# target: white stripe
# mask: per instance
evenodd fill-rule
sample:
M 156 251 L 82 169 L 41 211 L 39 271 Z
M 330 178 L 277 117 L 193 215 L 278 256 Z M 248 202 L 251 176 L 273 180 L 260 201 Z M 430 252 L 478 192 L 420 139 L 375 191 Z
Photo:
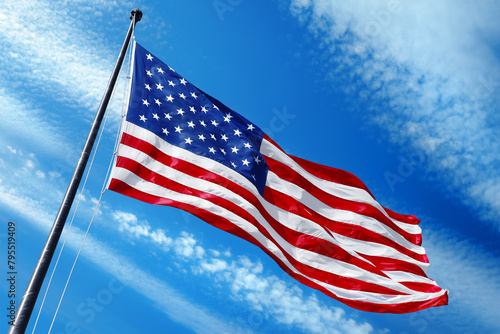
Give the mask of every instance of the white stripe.
M 397 259 L 416 264 L 425 271 L 429 267 L 428 263 L 418 261 L 386 245 L 354 239 L 331 232 L 334 237 L 327 233 L 314 222 L 310 220 L 281 209 L 267 202 L 258 193 L 255 196 L 270 215 L 284 226 L 301 233 L 314 236 L 323 239 L 341 247 L 354 256 L 363 260 L 358 254 L 363 254 Z M 154 171 L 169 178 L 204 192 L 210 192 L 216 195 L 225 197 L 237 205 L 244 207 L 248 212 L 257 212 L 258 210 L 250 203 L 245 199 L 236 194 L 232 193 L 228 194 L 227 189 L 221 186 L 201 179 L 197 179 L 157 162 L 147 155 L 138 150 L 128 146 L 122 145 L 120 148 L 120 155 L 134 160 Z M 215 165 L 206 167 L 206 169 L 215 173 L 228 168 L 215 162 Z M 253 215 L 258 219 L 261 224 L 264 219 L 257 213 Z M 205 161 L 193 161 L 193 163 L 200 164 Z M 164 151 L 165 155 L 172 152 Z M 181 154 L 176 157 L 182 159 Z
M 124 131 L 140 139 L 153 144 L 161 151 L 175 158 L 188 161 L 196 165 L 202 166 L 206 169 L 224 177 L 249 190 L 257 198 L 261 197 L 254 185 L 240 174 L 213 160 L 190 152 L 186 150 L 170 144 L 166 142 L 151 132 L 144 129 L 132 123 L 125 122 Z M 425 272 L 428 268 L 428 264 L 411 259 L 404 254 L 400 254 L 397 250 L 389 249 L 382 247 L 383 251 L 379 251 L 381 247 L 374 245 L 374 249 L 370 248 L 371 251 L 376 251 L 382 254 L 386 257 L 399 259 L 402 257 L 409 262 L 419 265 Z M 279 216 L 274 218 L 281 222 L 288 222 L 291 220 L 286 216 L 292 214 L 287 212 Z M 118 152 L 121 156 L 121 151 L 128 146 L 120 145 Z M 352 249 L 358 252 L 359 251 L 355 245 L 350 248 L 342 247 L 345 249 Z M 359 253 L 369 255 L 366 250 Z M 356 246 L 361 246 L 359 241 Z M 272 214 L 272 209 L 268 211 Z M 296 227 L 290 227 L 296 230 Z M 343 236 L 337 236 L 338 239 Z M 325 237 L 324 240 L 330 240 Z M 306 232 L 302 233 L 311 234 Z
M 407 272 L 401 271 L 385 271 L 386 274 L 392 279 L 398 282 L 416 282 L 429 284 L 438 286 L 437 285 L 433 280 L 426 277 L 424 277 Z
M 357 253 L 360 254 L 371 256 L 383 257 L 395 259 L 414 264 L 420 267 L 425 273 L 429 267 L 429 263 L 423 262 L 416 260 L 405 254 L 399 252 L 393 248 L 389 246 L 378 243 L 367 241 L 362 241 L 335 233 L 331 232 L 342 248 L 346 249 L 351 249 Z
M 373 206 L 379 210 L 383 214 L 401 228 L 409 233 L 416 234 L 421 234 L 421 228 L 417 225 L 404 223 L 391 218 L 380 204 L 366 191 L 362 189 L 328 181 L 317 177 L 309 173 L 291 158 L 271 143 L 265 139 L 262 142 L 260 150 L 261 154 L 272 158 L 286 165 L 294 170 L 320 189 L 330 194 L 347 200 L 365 203 Z
M 153 145 L 162 152 L 168 152 L 168 155 L 191 163 L 195 165 L 203 166 L 203 168 L 207 169 L 249 190 L 255 195 L 259 194 L 257 188 L 247 179 L 237 172 L 209 158 L 198 155 L 174 145 L 170 144 L 151 132 L 130 122 L 125 122 L 124 131 L 129 134 Z M 118 152 L 119 156 L 121 154 L 121 150 L 124 145 L 120 145 Z
M 140 135 L 136 135 L 139 133 L 134 133 L 133 135 L 137 137 L 143 137 L 142 139 L 147 140 L 145 141 L 151 142 L 150 138 L 144 138 L 144 134 L 147 137 L 153 135 L 151 136 L 156 136 L 150 133 L 139 128 L 135 130 L 141 130 L 138 132 L 142 133 Z M 230 178 L 232 178 L 232 181 L 245 187 L 248 188 L 248 185 L 244 185 L 240 183 L 242 183 L 242 177 L 237 173 L 233 173 L 236 175 L 229 175 Z M 203 159 L 205 159 L 211 161 L 213 160 L 209 159 L 208 159 L 195 155 L 191 158 L 198 158 L 194 160 Z M 215 166 L 215 170 L 214 171 L 220 173 L 218 174 L 224 175 L 224 172 L 228 173 L 225 171 L 217 170 L 217 166 L 213 165 Z M 183 152 L 179 152 L 182 153 L 187 153 L 188 155 L 191 153 L 184 150 L 176 148 L 179 151 L 185 151 Z M 282 254 L 279 258 L 283 261 L 288 262 L 285 257 L 284 259 Z M 199 166 L 200 162 L 198 161 L 193 161 L 191 162 Z M 269 241 L 267 242 L 263 241 L 262 244 L 267 246 L 269 245 Z M 243 183 L 246 182 L 250 185 L 252 183 L 247 182 L 247 180 L 243 178 Z M 184 159 L 186 159 L 185 158 L 184 154 L 180 154 L 178 154 L 183 156 L 178 158 Z M 228 168 L 219 164 L 219 167 L 222 167 L 227 170 Z M 289 266 L 289 268 L 295 272 L 294 268 Z M 231 174 L 232 170 L 231 171 L 230 169 L 228 174 Z M 208 204 L 213 207 L 213 203 Z M 314 253 L 314 258 L 318 255 Z M 322 286 L 328 286 L 323 283 Z M 173 146 L 167 144 L 169 143 L 165 143 L 169 146 Z M 171 152 L 168 153 L 172 156 Z M 197 180 L 198 183 L 201 180 Z M 210 209 L 209 209 L 209 211 L 214 211 Z M 332 260 L 329 257 L 328 260 Z M 257 191 L 253 192 L 256 193 L 256 192 Z M 302 250 L 300 251 L 305 251 L 303 250 Z M 280 250 L 279 253 L 281 253 Z M 276 254 L 277 253 L 273 252 L 274 253 Z M 279 254 L 275 255 L 278 256 L 278 255 Z
M 409 250 L 419 254 L 425 254 L 425 250 L 420 246 L 415 245 L 407 240 L 398 233 L 386 225 L 371 217 L 366 216 L 350 211 L 335 209 L 328 206 L 306 191 L 298 186 L 285 180 L 280 179 L 276 174 L 269 172 L 267 184 L 269 187 L 292 197 L 314 211 L 317 212 L 325 218 L 362 227 L 384 236 L 394 241 Z
M 259 232 L 256 227 L 241 218 L 233 213 L 223 208 L 201 198 L 178 193 L 153 184 L 142 179 L 127 170 L 120 168 L 115 168 L 114 177 L 121 180 L 134 188 L 146 193 L 157 196 L 196 206 L 220 216 L 224 217 L 253 236 L 263 245 L 274 254 L 293 271 L 322 286 L 341 298 L 357 300 L 363 300 L 368 302 L 383 303 L 399 303 L 409 301 L 415 301 L 426 300 L 439 295 L 439 293 L 430 294 L 417 292 L 406 288 L 408 295 L 399 296 L 385 295 L 360 291 L 355 291 L 332 286 L 323 282 L 307 277 L 296 270 L 286 259 L 283 254 L 276 245 Z
M 337 296 L 341 298 L 352 300 L 384 305 L 387 304 L 397 304 L 409 302 L 420 302 L 430 300 L 443 295 L 448 291 L 444 289 L 438 292 L 432 293 L 426 293 L 414 292 L 410 295 L 387 295 L 362 291 L 357 291 L 334 287 L 322 282 L 309 278 L 312 281 L 328 290 Z
M 287 250 L 287 252 L 298 261 L 320 270 L 343 276 L 362 280 L 368 282 L 400 290 L 401 286 L 385 278 L 364 270 L 354 265 L 325 256 L 317 253 L 292 246 L 289 242 L 282 238 L 269 224 L 256 208 L 244 198 L 232 192 L 225 188 L 213 183 L 195 178 L 164 165 L 142 152 L 130 147 L 122 147 L 119 155 L 132 159 L 153 171 L 188 187 L 213 194 L 226 199 L 239 206 L 249 213 L 267 230 L 280 246 Z M 257 198 L 274 219 L 280 222 L 284 225 L 301 233 L 310 235 L 327 240 L 335 244 L 340 246 L 338 242 L 329 235 L 320 227 L 314 223 L 278 208 L 268 203 L 261 198 Z M 363 261 L 368 262 L 354 252 L 350 252 L 353 256 L 357 257 Z M 408 293 L 406 286 L 403 292 Z M 160 193 L 155 195 L 162 196 Z M 116 173 L 114 177 L 119 176 Z

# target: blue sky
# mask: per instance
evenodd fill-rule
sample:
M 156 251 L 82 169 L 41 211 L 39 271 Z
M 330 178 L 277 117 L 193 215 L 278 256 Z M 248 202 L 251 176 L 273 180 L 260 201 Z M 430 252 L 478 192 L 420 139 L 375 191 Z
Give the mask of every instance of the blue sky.
M 52 333 L 441 333 L 500 332 L 500 262 L 499 258 L 500 214 L 500 26 L 496 24 L 500 11 L 498 1 L 442 1 L 438 2 L 309 0 L 281 1 L 220 0 L 152 1 L 8 1 L 0 15 L 0 190 L 1 244 L 5 245 L 8 220 L 17 223 L 17 293 L 23 293 L 58 209 L 126 33 L 130 10 L 139 6 L 145 14 L 136 31 L 137 41 L 197 86 L 261 127 L 290 154 L 354 173 L 363 180 L 381 204 L 398 212 L 417 215 L 421 220 L 423 240 L 431 265 L 428 275 L 450 291 L 450 305 L 405 315 L 372 314 L 352 309 L 289 278 L 260 249 L 176 209 L 151 206 L 111 192 L 105 192 L 52 329 Z M 95 161 L 35 332 L 47 333 L 67 277 L 102 188 L 112 153 L 121 110 L 125 84 L 124 74 L 110 107 Z M 8 304 L 6 281 L 1 279 L 2 308 Z M 43 293 L 28 328 L 31 333 Z M 6 315 L 2 315 L 2 330 L 8 330 Z

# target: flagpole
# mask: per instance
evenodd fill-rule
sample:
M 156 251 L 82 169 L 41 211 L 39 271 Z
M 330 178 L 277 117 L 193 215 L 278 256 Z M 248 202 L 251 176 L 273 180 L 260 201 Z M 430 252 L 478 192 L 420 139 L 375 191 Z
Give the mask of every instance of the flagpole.
M 85 144 L 61 205 L 39 259 L 17 310 L 14 322 L 9 329 L 8 334 L 24 334 L 30 318 L 53 255 L 55 251 L 67 218 L 84 172 L 107 107 L 121 68 L 136 23 L 140 21 L 142 17 L 142 12 L 138 9 L 133 9 L 130 16 L 131 22 L 125 40 L 104 94 Z

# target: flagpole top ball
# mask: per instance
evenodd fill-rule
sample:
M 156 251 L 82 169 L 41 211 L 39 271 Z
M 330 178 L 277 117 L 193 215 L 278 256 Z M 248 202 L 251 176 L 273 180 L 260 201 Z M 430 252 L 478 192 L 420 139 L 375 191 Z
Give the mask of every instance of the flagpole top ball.
M 141 19 L 143 14 L 141 10 L 137 8 L 131 11 L 131 15 L 130 17 L 131 21 L 135 16 L 135 22 L 139 22 Z

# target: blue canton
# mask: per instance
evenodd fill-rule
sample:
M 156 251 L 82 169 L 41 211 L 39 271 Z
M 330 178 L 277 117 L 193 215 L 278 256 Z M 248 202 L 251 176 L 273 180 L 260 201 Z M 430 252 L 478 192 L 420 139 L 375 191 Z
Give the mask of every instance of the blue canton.
M 259 150 L 263 136 L 262 130 L 212 97 L 206 94 L 187 81 L 167 65 L 136 43 L 133 75 L 127 121 L 133 123 L 154 133 L 169 143 L 187 150 L 191 152 L 214 160 L 234 170 L 249 180 L 263 195 L 268 169 L 267 165 Z

